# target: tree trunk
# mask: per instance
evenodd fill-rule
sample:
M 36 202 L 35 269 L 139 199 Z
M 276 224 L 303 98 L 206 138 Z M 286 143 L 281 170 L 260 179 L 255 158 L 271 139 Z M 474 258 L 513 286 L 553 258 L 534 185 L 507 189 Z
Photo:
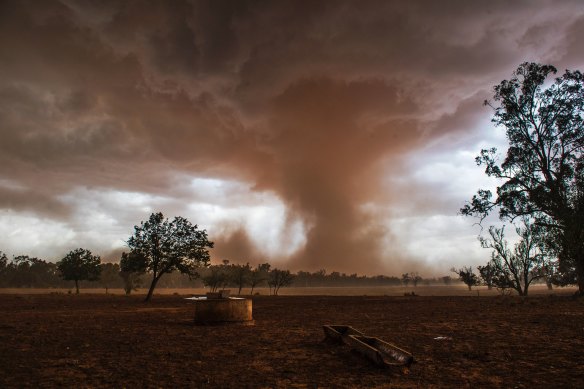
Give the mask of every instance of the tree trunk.
M 527 296 L 527 289 L 523 289 L 523 290 L 520 288 L 517 289 L 519 296 Z
M 553 285 L 551 281 L 551 279 L 547 278 L 546 281 L 546 285 L 548 290 L 553 290 Z
M 78 281 L 79 280 L 75 279 L 76 293 L 77 294 L 79 294 L 79 288 Z
M 580 252 L 578 256 L 575 259 L 575 266 L 577 281 L 578 289 L 578 293 L 580 296 L 584 296 L 584 252 Z
M 150 301 L 157 283 L 163 273 L 161 273 L 161 274 L 155 277 L 154 276 L 151 284 L 147 295 L 145 299 L 145 303 L 146 302 Z

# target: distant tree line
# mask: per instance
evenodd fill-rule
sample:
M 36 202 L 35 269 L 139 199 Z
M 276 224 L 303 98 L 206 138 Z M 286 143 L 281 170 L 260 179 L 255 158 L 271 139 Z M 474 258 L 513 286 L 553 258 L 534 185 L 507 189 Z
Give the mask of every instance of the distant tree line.
M 221 264 L 195 267 L 193 271 L 198 275 L 194 277 L 176 270 L 169 273 L 158 281 L 158 286 L 164 288 L 193 288 L 206 287 L 213 291 L 232 287 L 234 293 L 253 295 L 257 288 L 268 287 L 271 294 L 277 294 L 282 287 L 292 286 L 303 287 L 354 287 L 377 286 L 416 286 L 420 284 L 448 284 L 452 281 L 449 276 L 424 279 L 415 272 L 406 273 L 399 277 L 382 275 L 370 276 L 342 273 L 335 271 L 329 273 L 324 269 L 315 272 L 301 271 L 292 274 L 289 270 L 274 268 L 267 262 L 253 266 L 248 263 L 237 264 L 224 259 Z M 122 270 L 130 254 L 124 252 L 119 263 L 102 263 L 100 258 L 92 255 L 89 250 L 77 249 L 67 254 L 62 260 L 55 263 L 24 255 L 17 256 L 9 261 L 6 255 L 0 252 L 0 287 L 7 288 L 76 288 L 75 283 L 81 288 L 104 288 L 106 292 L 110 289 L 124 289 L 128 295 L 138 288 L 147 286 L 153 275 L 146 271 L 139 270 Z

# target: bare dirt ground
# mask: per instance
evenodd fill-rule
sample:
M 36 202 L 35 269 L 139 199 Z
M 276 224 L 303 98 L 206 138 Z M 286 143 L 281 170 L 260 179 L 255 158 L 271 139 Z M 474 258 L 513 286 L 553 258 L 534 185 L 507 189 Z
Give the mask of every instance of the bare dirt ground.
M 584 382 L 584 300 L 564 295 L 540 295 L 527 298 L 496 296 L 412 297 L 398 296 L 256 296 L 253 300 L 255 325 L 196 326 L 192 324 L 194 306 L 182 295 L 155 295 L 151 304 L 142 303 L 143 296 L 43 294 L 0 294 L 0 387 L 98 387 L 135 388 L 152 387 L 239 388 L 335 388 L 339 387 L 410 388 L 577 388 Z M 379 369 L 344 346 L 323 342 L 322 324 L 347 324 L 367 334 L 393 343 L 411 352 L 417 361 L 407 375 L 398 369 Z

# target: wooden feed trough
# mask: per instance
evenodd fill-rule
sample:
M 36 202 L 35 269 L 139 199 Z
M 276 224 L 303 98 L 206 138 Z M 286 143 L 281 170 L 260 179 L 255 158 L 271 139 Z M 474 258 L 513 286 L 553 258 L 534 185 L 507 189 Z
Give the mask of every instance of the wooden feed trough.
M 392 344 L 375 337 L 367 336 L 352 327 L 343 325 L 324 325 L 323 330 L 327 339 L 333 340 L 339 343 L 344 343 L 374 363 L 379 366 L 396 366 L 408 368 L 414 361 L 412 354 Z

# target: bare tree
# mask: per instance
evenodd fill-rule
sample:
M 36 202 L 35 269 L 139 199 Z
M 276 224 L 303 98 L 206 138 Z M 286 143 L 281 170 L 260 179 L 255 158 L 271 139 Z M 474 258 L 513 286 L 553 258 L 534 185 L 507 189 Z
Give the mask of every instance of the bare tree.
M 281 287 L 287 286 L 291 285 L 294 277 L 289 270 L 282 270 L 275 268 L 269 273 L 269 277 L 268 284 L 272 292 L 273 289 L 273 295 L 277 295 Z
M 416 272 L 414 272 L 410 274 L 410 278 L 412 282 L 414 287 L 417 287 L 418 283 L 424 279 Z
M 520 240 L 514 247 L 513 251 L 508 248 L 508 243 L 504 238 L 504 227 L 500 229 L 490 226 L 489 232 L 491 239 L 481 238 L 481 243 L 483 247 L 493 249 L 491 260 L 489 264 L 494 267 L 495 273 L 493 280 L 494 285 L 499 288 L 510 288 L 516 290 L 520 296 L 527 296 L 529 287 L 533 281 L 545 277 L 547 268 L 550 262 L 546 256 L 543 246 L 543 235 L 540 227 L 530 223 L 528 219 L 523 219 L 524 228 L 516 227 L 516 231 Z

